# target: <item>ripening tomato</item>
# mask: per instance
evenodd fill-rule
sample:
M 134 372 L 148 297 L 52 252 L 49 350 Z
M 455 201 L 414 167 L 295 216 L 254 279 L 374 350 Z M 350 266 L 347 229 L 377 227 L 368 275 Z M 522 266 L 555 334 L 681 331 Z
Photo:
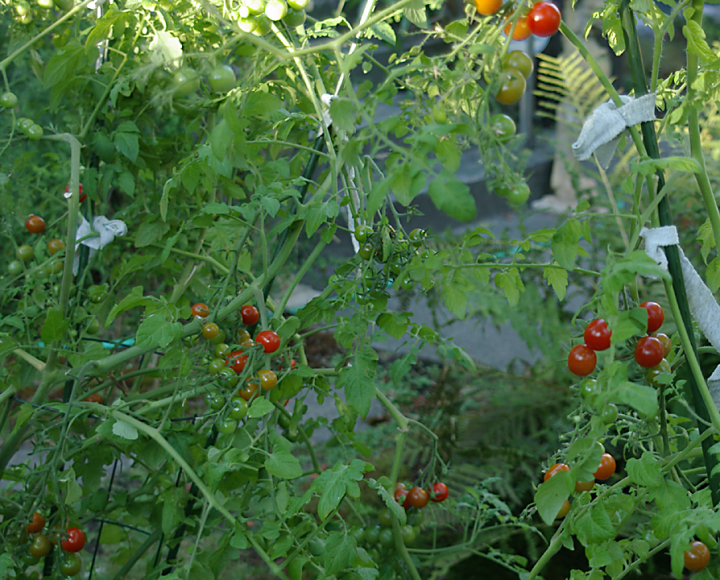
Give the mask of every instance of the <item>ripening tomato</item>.
M 61 546 L 65 551 L 74 553 L 83 549 L 86 542 L 86 535 L 82 530 L 76 527 L 72 527 L 67 530 L 68 538 L 61 543 Z
M 44 528 L 45 524 L 45 519 L 43 515 L 37 512 L 34 512 L 33 517 L 31 523 L 27 525 L 27 531 L 30 533 L 38 533 Z
M 656 366 L 649 369 L 646 374 L 646 379 L 647 377 L 649 383 L 654 386 L 660 386 L 660 383 L 658 381 L 658 376 L 664 373 L 671 373 L 672 369 L 670 363 L 666 359 L 662 359 L 660 363 Z
M 648 319 L 647 332 L 650 333 L 654 332 L 662 326 L 665 316 L 662 307 L 656 302 L 647 301 L 640 304 L 640 307 L 645 309 L 648 313 Z
M 406 499 L 403 505 L 407 503 L 409 507 L 422 508 L 426 506 L 429 500 L 429 495 L 427 491 L 417 486 L 414 486 L 408 491 Z
M 205 339 L 210 340 L 214 338 L 218 335 L 220 330 L 218 325 L 213 322 L 208 322 L 203 325 L 202 330 L 202 334 Z
M 46 228 L 45 220 L 41 217 L 36 215 L 31 215 L 26 219 L 25 226 L 28 232 L 35 234 L 39 234 L 44 232 Z
M 512 118 L 504 114 L 494 114 L 489 120 L 490 130 L 500 143 L 504 144 L 511 140 L 516 133 L 516 125 Z
M 651 368 L 660 364 L 663 359 L 664 351 L 663 345 L 657 337 L 645 336 L 638 341 L 635 351 L 635 360 L 642 368 Z
M 259 321 L 260 315 L 258 310 L 255 306 L 249 305 L 244 305 L 241 309 L 241 317 L 243 322 L 246 326 L 250 326 L 255 325 Z
M 404 504 L 408 491 L 404 483 L 397 483 L 395 486 L 394 495 L 394 499 L 399 503 Z
M 79 555 L 72 553 L 67 553 L 63 559 L 60 566 L 60 570 L 63 575 L 71 577 L 76 575 L 81 571 L 82 561 Z
M 526 89 L 526 81 L 524 76 L 517 70 L 512 69 L 502 71 L 499 76 L 499 87 L 495 95 L 496 100 L 501 104 L 510 105 L 519 102 Z
M 259 380 L 261 389 L 264 390 L 272 390 L 276 386 L 277 382 L 277 377 L 275 373 L 271 370 L 267 369 L 259 370 L 257 374 Z
M 544 475 L 544 481 L 546 481 L 556 474 L 562 471 L 570 471 L 569 465 L 562 463 L 557 463 L 548 468 Z
M 512 35 L 512 40 L 517 41 L 521 41 L 525 40 L 530 37 L 532 33 L 529 27 L 527 17 L 521 16 L 518 20 Z M 512 23 L 510 20 L 506 25 L 504 29 L 505 34 L 509 35 L 512 28 Z
M 257 383 L 250 382 L 238 392 L 239 397 L 248 402 L 253 399 L 259 388 Z
M 581 344 L 573 347 L 569 353 L 568 358 L 568 366 L 570 371 L 577 376 L 586 376 L 590 374 L 595 370 L 597 362 L 597 356 L 594 351 L 585 344 Z
M 561 14 L 559 9 L 551 2 L 542 1 L 536 3 L 527 15 L 527 23 L 531 33 L 538 37 L 549 37 L 557 33 L 561 23 Z
M 50 552 L 51 546 L 50 541 L 46 535 L 42 534 L 37 534 L 33 539 L 32 543 L 29 547 L 29 552 L 33 557 L 37 558 L 41 558 L 45 556 Z
M 65 242 L 59 239 L 52 239 L 47 243 L 47 248 L 50 255 L 54 255 L 59 252 L 65 248 Z
M 690 550 L 684 552 L 684 566 L 689 570 L 693 572 L 699 572 L 706 568 L 709 562 L 710 556 L 710 552 L 707 546 L 703 542 L 697 541 L 690 542 Z
M 514 50 L 505 55 L 502 62 L 504 69 L 514 69 L 518 71 L 527 79 L 532 74 L 534 67 L 532 58 L 520 50 Z
M 664 358 L 667 358 L 670 353 L 672 349 L 672 342 L 670 338 L 669 338 L 667 334 L 658 332 L 653 334 L 653 336 L 662 342 L 664 349 Z
M 95 403 L 103 405 L 102 404 L 104 403 L 104 399 L 100 393 L 94 393 L 83 399 L 87 402 Z
M 610 347 L 612 331 L 607 326 L 607 324 L 604 319 L 593 319 L 586 327 L 584 331 L 584 336 L 585 344 L 593 350 L 596 351 L 602 351 L 606 350 Z
M 237 350 L 232 352 L 227 364 L 236 374 L 242 373 L 248 360 L 248 355 L 241 350 Z
M 601 480 L 605 480 L 611 477 L 615 473 L 616 467 L 616 463 L 613 457 L 608 453 L 603 453 L 600 465 L 595 473 L 593 474 L 596 479 Z
M 429 495 L 432 502 L 439 503 L 444 501 L 447 499 L 449 492 L 448 486 L 441 482 L 437 482 L 432 485 L 432 491 Z
M 208 317 L 210 312 L 209 308 L 206 304 L 202 303 L 197 303 L 192 306 L 191 312 L 193 317 L 199 317 L 203 318 Z
M 575 490 L 577 493 L 581 493 L 586 491 L 590 491 L 594 486 L 596 481 L 592 480 L 591 481 L 581 482 L 576 482 L 575 485 Z
M 497 13 L 502 5 L 502 0 L 475 0 L 476 9 L 478 13 L 485 16 L 489 16 Z
M 80 196 L 79 202 L 81 203 L 84 202 L 87 197 L 87 195 L 83 193 L 83 187 L 82 183 L 78 183 L 78 192 Z M 70 188 L 70 185 L 68 184 L 65 189 L 66 198 L 69 192 Z
M 565 500 L 562 505 L 556 517 L 556 519 L 561 519 L 565 517 L 569 512 L 570 508 L 570 504 L 568 500 Z
M 264 352 L 269 354 L 277 351 L 280 345 L 280 339 L 278 335 L 275 331 L 271 330 L 264 330 L 257 334 L 255 341 L 263 346 Z

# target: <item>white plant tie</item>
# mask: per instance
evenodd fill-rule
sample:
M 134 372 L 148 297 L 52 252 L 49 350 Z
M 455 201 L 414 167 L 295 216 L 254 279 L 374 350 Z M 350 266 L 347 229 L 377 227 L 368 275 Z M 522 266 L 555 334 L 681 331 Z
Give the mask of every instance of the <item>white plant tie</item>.
M 81 216 L 82 221 L 79 225 L 76 234 L 76 240 L 81 240 L 76 246 L 76 252 L 73 265 L 73 273 L 77 275 L 79 268 L 79 258 L 78 251 L 81 244 L 90 248 L 90 256 L 92 257 L 95 252 L 103 248 L 112 242 L 115 237 L 121 237 L 127 234 L 127 225 L 121 220 L 109 220 L 104 216 L 97 216 L 93 218 L 92 227 L 84 216 Z M 94 232 L 99 235 L 88 237 Z
M 667 260 L 661 247 L 673 245 L 678 245 L 679 254 L 689 308 L 692 316 L 697 322 L 699 327 L 713 347 L 720 352 L 720 307 L 712 293 L 680 248 L 677 230 L 674 225 L 651 229 L 643 228 L 639 235 L 645 239 L 645 249 L 648 256 L 652 259 L 662 268 L 667 270 Z M 720 411 L 720 364 L 707 380 L 708 387 L 716 406 Z
M 627 128 L 643 122 L 655 121 L 655 106 L 656 96 L 654 92 L 638 98 L 623 96 L 619 96 L 624 105 L 618 108 L 611 100 L 597 107 L 585 122 L 578 138 L 572 146 L 573 152 L 576 158 L 581 161 L 588 160 L 594 152 L 601 167 L 607 168 L 614 154 L 621 136 Z

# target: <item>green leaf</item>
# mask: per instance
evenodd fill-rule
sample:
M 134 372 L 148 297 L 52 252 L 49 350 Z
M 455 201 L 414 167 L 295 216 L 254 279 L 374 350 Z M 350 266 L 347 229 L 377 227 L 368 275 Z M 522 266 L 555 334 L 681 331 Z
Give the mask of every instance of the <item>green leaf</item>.
M 175 66 L 183 54 L 182 47 L 180 40 L 171 33 L 165 30 L 156 31 L 148 46 L 150 61 L 157 66 L 171 65 Z
M 561 471 L 540 485 L 537 490 L 534 497 L 538 510 L 540 516 L 547 525 L 551 525 L 555 520 L 563 505 L 564 501 L 568 499 L 574 490 L 574 483 L 569 472 Z
M 324 560 L 324 569 L 326 574 L 331 575 L 335 574 L 347 568 L 353 562 L 356 552 L 357 544 L 354 538 L 348 534 L 342 533 L 337 533 L 331 535 L 325 543 L 326 549 Z
M 370 347 L 366 346 L 362 352 L 358 352 L 352 360 L 352 365 L 342 369 L 339 375 L 337 383 L 338 388 L 344 388 L 347 402 L 354 407 L 363 418 L 367 415 L 375 392 L 375 383 L 374 379 L 379 355 Z
M 83 46 L 74 41 L 70 41 L 64 46 L 55 52 L 46 65 L 43 75 L 43 83 L 46 88 L 50 88 L 75 76 L 77 70 L 82 68 L 81 63 L 84 63 L 85 58 L 85 50 Z
M 152 348 L 156 347 L 165 348 L 180 337 L 182 333 L 182 324 L 178 322 L 169 323 L 161 314 L 152 314 L 145 319 L 139 327 L 136 336 L 136 345 L 141 348 Z
M 439 141 L 434 149 L 436 155 L 438 159 L 449 172 L 454 174 L 459 169 L 461 161 L 461 153 L 454 140 L 450 138 L 446 138 Z
M 321 496 L 318 505 L 318 515 L 323 522 L 328 516 L 340 503 L 346 493 L 352 497 L 357 498 L 360 494 L 360 489 L 357 482 L 363 479 L 363 473 L 373 468 L 370 464 L 355 458 L 349 465 L 338 462 L 331 469 L 323 471 L 314 481 L 311 488 Z
M 617 401 L 635 408 L 644 418 L 650 419 L 656 416 L 659 409 L 656 391 L 651 387 L 629 382 L 623 382 L 613 393 Z
M 602 447 L 598 442 L 591 438 L 585 437 L 576 440 L 569 448 L 566 456 L 568 463 L 572 465 L 571 474 L 575 482 L 587 482 L 595 479 L 594 474 L 600 464 L 603 452 Z
M 389 492 L 386 486 L 388 483 L 384 484 L 373 479 L 369 479 L 367 483 L 371 488 L 376 490 L 388 509 L 389 509 L 398 520 L 398 521 L 401 526 L 407 524 L 407 515 L 404 508 L 395 500 L 394 495 Z M 381 478 L 381 482 L 383 479 L 387 480 L 387 478 Z
M 372 25 L 371 25 L 367 31 L 367 37 L 370 38 L 374 37 L 391 45 L 395 45 L 397 41 L 395 33 L 392 27 L 387 22 L 381 21 Z
M 266 415 L 272 412 L 275 408 L 273 404 L 268 400 L 264 398 L 260 397 L 255 399 L 251 405 L 248 411 L 248 416 L 251 418 L 258 418 Z
M 15 419 L 15 424 L 11 432 L 11 436 L 20 430 L 29 420 L 33 415 L 34 411 L 33 406 L 29 403 L 23 403 L 20 408 Z
M 165 534 L 171 534 L 181 521 L 183 517 L 183 509 L 182 511 L 184 490 L 177 487 L 171 487 L 161 494 L 161 498 L 163 503 L 162 518 L 162 529 Z
M 275 451 L 269 456 L 265 462 L 265 467 L 270 474 L 283 479 L 294 479 L 301 476 L 303 472 L 302 468 L 298 459 L 288 451 L 279 450 L 281 451 Z
M 117 304 L 113 308 L 109 314 L 105 323 L 105 327 L 107 327 L 114 321 L 116 317 L 130 309 L 140 306 L 148 306 L 154 302 L 153 297 L 145 297 L 143 294 L 143 286 L 137 286 L 132 289 L 130 293 Z
M 404 8 L 403 12 L 404 16 L 411 22 L 420 28 L 427 28 L 428 24 L 427 21 L 427 17 L 425 9 L 425 4 L 423 0 L 413 0 Z
M 233 133 L 224 119 L 217 123 L 211 132 L 210 139 L 211 149 L 216 158 L 220 160 L 225 159 L 228 148 L 233 138 Z
M 520 293 L 520 286 L 518 285 L 519 277 L 509 272 L 500 272 L 495 275 L 494 282 L 498 289 L 502 290 L 511 307 L 518 304 Z
M 117 149 L 131 161 L 135 163 L 139 150 L 139 131 L 136 125 L 130 121 L 126 121 L 119 126 L 113 137 L 113 141 Z
M 575 262 L 577 258 L 579 242 L 581 234 L 581 226 L 577 219 L 569 219 L 558 229 L 552 237 L 551 241 L 553 256 L 559 265 L 568 270 L 574 269 Z
M 616 532 L 604 503 L 591 504 L 588 511 L 575 521 L 575 530 L 578 540 L 586 547 L 590 545 L 614 539 Z M 555 479 L 556 476 L 550 479 Z
M 697 161 L 688 157 L 675 157 L 671 156 L 660 159 L 648 159 L 641 161 L 634 160 L 631 163 L 631 171 L 640 173 L 645 176 L 649 176 L 659 171 L 663 171 L 666 169 L 672 169 L 678 171 L 685 171 L 695 173 L 701 172 L 701 169 Z
M 108 522 L 106 522 L 102 529 L 99 540 L 100 544 L 118 544 L 125 541 L 127 539 L 127 535 L 121 527 L 112 524 Z
M 330 107 L 330 116 L 335 127 L 348 133 L 354 132 L 356 127 L 357 114 L 357 110 L 354 103 L 349 100 L 341 98 L 336 98 L 332 100 Z
M 422 190 L 426 182 L 426 176 L 418 167 L 408 163 L 395 167 L 389 178 L 391 183 L 392 190 L 399 203 L 407 207 Z
M 683 34 L 687 40 L 687 51 L 698 56 L 704 62 L 712 62 L 717 60 L 717 57 L 706 41 L 706 35 L 701 25 L 693 20 L 688 20 L 683 28 Z
M 137 429 L 133 426 L 126 422 L 121 420 L 117 420 L 112 426 L 112 430 L 115 435 L 124 439 L 131 440 L 136 440 L 139 435 Z
M 543 276 L 553 288 L 559 300 L 563 300 L 566 294 L 568 283 L 568 275 L 566 270 L 558 268 L 547 267 L 543 269 Z
M 62 340 L 70 324 L 70 321 L 64 317 L 62 313 L 55 307 L 48 308 L 46 319 L 41 331 L 41 337 L 47 346 L 54 341 Z
M 375 214 L 383 205 L 390 190 L 390 181 L 386 179 L 381 181 L 373 183 L 372 188 L 368 196 L 367 211 L 369 215 Z
M 140 248 L 148 246 L 161 239 L 170 230 L 170 224 L 155 222 L 149 223 L 145 223 L 141 224 L 137 231 L 135 239 L 135 247 Z
M 663 482 L 663 477 L 657 457 L 651 451 L 645 451 L 639 460 L 635 458 L 628 459 L 626 466 L 627 473 L 633 483 L 641 486 L 650 487 L 659 487 Z
M 396 339 L 400 339 L 406 331 L 408 327 L 408 318 L 401 314 L 386 312 L 381 314 L 380 314 L 376 320 L 376 324 L 392 337 Z
M 431 182 L 428 192 L 432 201 L 439 210 L 444 212 L 451 217 L 462 222 L 468 222 L 474 220 L 477 214 L 475 200 L 469 192 L 469 186 L 452 177 L 444 181 L 437 179 Z

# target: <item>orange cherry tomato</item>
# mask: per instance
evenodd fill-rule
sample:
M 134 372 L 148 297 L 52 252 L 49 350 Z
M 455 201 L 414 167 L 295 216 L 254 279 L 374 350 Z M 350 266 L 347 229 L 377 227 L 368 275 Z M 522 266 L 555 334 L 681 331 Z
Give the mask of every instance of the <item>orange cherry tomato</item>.
M 616 463 L 613 457 L 607 453 L 603 453 L 600 465 L 598 469 L 594 474 L 595 478 L 599 480 L 604 480 L 608 479 L 615 473 L 616 469 Z

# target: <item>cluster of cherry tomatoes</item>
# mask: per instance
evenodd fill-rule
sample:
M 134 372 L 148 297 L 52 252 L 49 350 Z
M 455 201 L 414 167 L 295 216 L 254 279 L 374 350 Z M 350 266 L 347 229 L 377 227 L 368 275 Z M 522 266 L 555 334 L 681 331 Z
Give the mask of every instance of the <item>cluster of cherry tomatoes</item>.
M 24 244 L 18 247 L 16 253 L 17 260 L 11 261 L 8 266 L 8 274 L 12 276 L 20 276 L 24 271 L 27 263 L 35 258 L 35 251 L 32 245 Z M 37 268 L 34 271 L 36 277 L 42 280 L 48 278 L 52 275 L 62 273 L 64 266 L 64 261 L 59 259 L 53 259 L 48 263 Z M 25 223 L 25 228 L 29 233 L 37 235 L 44 233 L 46 229 L 46 221 L 40 216 L 30 214 Z M 64 250 L 65 244 L 62 240 L 54 238 L 47 242 L 47 252 L 51 257 Z
M 304 23 L 306 17 L 305 10 L 309 4 L 309 0 L 242 0 L 235 12 L 238 25 L 243 32 L 250 33 L 260 36 L 267 34 L 270 30 L 273 22 L 281 21 L 290 28 L 296 28 Z
M 14 19 L 21 24 L 28 25 L 34 20 L 35 14 L 27 0 L 16 0 L 12 3 L 14 11 Z M 53 7 L 66 12 L 70 10 L 74 5 L 74 0 L 36 0 L 37 6 L 42 9 L 52 9 Z
M 664 313 L 662 307 L 655 302 L 647 301 L 639 305 L 648 312 L 647 332 L 654 334 L 640 338 L 636 345 L 634 356 L 638 365 L 649 370 L 648 379 L 652 382 L 654 376 L 662 372 L 669 372 L 670 367 L 665 358 L 669 353 L 671 348 L 671 341 L 667 335 L 656 332 L 664 322 Z M 568 367 L 573 374 L 583 377 L 589 375 L 595 370 L 597 363 L 596 351 L 603 351 L 610 348 L 612 332 L 604 319 L 593 319 L 586 327 L 584 331 L 584 344 L 574 346 L 570 351 L 568 357 Z
M 600 465 L 593 475 L 595 479 L 587 482 L 575 482 L 575 491 L 578 493 L 589 491 L 594 487 L 596 480 L 604 481 L 610 478 L 616 472 L 616 462 L 612 455 L 608 453 L 603 453 L 601 459 Z M 544 477 L 545 482 L 561 471 L 570 471 L 570 467 L 564 463 L 556 463 L 546 470 Z M 565 500 L 557 516 L 557 520 L 563 518 L 569 513 L 570 508 L 570 504 L 569 500 Z
M 406 510 L 410 508 L 420 509 L 424 507 L 431 501 L 438 503 L 445 501 L 447 499 L 449 492 L 447 485 L 441 482 L 437 482 L 427 490 L 417 486 L 413 486 L 408 490 L 404 483 L 397 483 L 394 492 L 394 497 Z
M 28 551 L 29 560 L 25 563 L 30 565 L 37 563 L 38 559 L 47 556 L 50 552 L 53 545 L 60 545 L 63 551 L 59 558 L 59 570 L 63 576 L 76 576 L 80 571 L 82 563 L 80 556 L 76 553 L 83 549 L 86 543 L 86 535 L 82 530 L 76 527 L 68 527 L 64 534 L 56 530 L 49 536 L 42 532 L 45 527 L 46 521 L 42 514 L 35 512 L 30 523 L 26 527 L 27 533 L 31 535 Z
M 249 351 L 260 346 L 265 354 L 275 353 L 280 347 L 281 340 L 275 330 L 263 330 L 257 333 L 254 340 L 246 328 L 239 328 L 236 334 L 239 349 L 235 350 L 226 342 L 226 334 L 215 322 L 205 322 L 202 328 L 202 336 L 213 345 L 213 358 L 208 365 L 208 373 L 217 376 L 221 386 L 232 390 L 237 386 L 249 360 Z M 238 422 L 247 415 L 248 405 L 260 392 L 272 390 L 278 383 L 277 373 L 270 369 L 260 369 L 238 390 L 237 396 L 232 398 L 228 416 L 221 420 L 216 427 L 221 434 L 233 434 L 237 428 Z M 254 327 L 260 321 L 260 313 L 256 307 L 248 304 L 239 309 L 243 324 L 247 327 Z M 225 405 L 225 397 L 218 393 L 208 396 L 208 405 L 213 410 L 221 410 Z M 210 315 L 209 307 L 203 303 L 195 303 L 191 310 L 193 316 L 203 319 Z M 290 363 L 291 370 L 297 365 L 293 359 Z
M 44 133 L 42 127 L 30 119 L 22 117 L 17 119 L 16 125 L 26 136 L 29 140 L 38 140 L 42 138 Z M 18 97 L 13 93 L 8 91 L 0 95 L 0 107 L 6 110 L 14 109 L 18 103 Z

